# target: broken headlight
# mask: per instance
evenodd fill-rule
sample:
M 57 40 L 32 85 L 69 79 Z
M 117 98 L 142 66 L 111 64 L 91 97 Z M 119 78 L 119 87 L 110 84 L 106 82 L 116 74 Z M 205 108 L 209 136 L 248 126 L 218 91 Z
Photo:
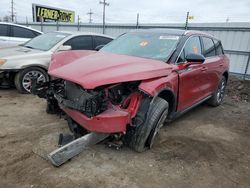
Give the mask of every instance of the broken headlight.
M 114 85 L 108 88 L 108 97 L 111 102 L 116 105 L 118 104 L 122 104 L 125 99 L 132 93 L 137 90 L 138 86 L 140 82 L 139 81 L 136 81 L 132 82 L 127 82 L 119 84 Z

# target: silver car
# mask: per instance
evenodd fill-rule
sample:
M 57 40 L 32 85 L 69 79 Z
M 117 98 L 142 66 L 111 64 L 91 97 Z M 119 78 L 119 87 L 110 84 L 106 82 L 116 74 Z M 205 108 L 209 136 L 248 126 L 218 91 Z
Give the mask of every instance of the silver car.
M 29 93 L 30 89 L 31 81 L 31 77 L 34 76 L 38 77 L 38 82 L 44 82 L 50 79 L 47 73 L 47 69 L 51 61 L 51 57 L 54 52 L 70 50 L 98 50 L 102 46 L 110 42 L 114 38 L 104 35 L 92 33 L 70 32 L 63 32 L 51 32 L 40 35 L 32 39 L 26 43 L 22 45 L 15 47 L 0 49 L 0 87 L 9 87 L 14 85 L 20 93 Z

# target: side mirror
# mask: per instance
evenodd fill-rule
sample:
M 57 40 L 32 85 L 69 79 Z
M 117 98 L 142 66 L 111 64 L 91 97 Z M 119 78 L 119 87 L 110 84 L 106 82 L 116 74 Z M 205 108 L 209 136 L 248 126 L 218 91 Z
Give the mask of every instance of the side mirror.
M 106 46 L 102 44 L 102 45 L 95 46 L 97 47 L 93 50 L 99 51 L 102 47 Z
M 193 53 L 189 53 L 188 55 L 187 53 L 186 59 L 189 64 L 201 64 L 205 61 L 205 57 L 201 54 Z
M 57 51 L 68 51 L 72 49 L 73 48 L 69 45 L 61 45 L 58 49 Z

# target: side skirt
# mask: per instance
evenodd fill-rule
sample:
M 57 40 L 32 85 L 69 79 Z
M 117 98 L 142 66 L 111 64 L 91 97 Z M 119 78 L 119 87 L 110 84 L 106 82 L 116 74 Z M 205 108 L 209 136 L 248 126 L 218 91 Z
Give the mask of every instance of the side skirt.
M 212 95 L 208 95 L 210 96 L 206 97 L 200 101 L 189 107 L 181 111 L 173 113 L 172 116 L 167 120 L 172 121 L 178 118 L 187 112 L 198 106 L 202 103 L 209 99 L 209 97 L 210 99 Z

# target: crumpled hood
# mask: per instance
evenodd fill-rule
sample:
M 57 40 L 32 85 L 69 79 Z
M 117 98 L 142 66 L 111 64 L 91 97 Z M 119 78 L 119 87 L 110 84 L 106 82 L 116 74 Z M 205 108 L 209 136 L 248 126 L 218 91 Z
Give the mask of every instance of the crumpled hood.
M 7 59 L 17 59 L 27 57 L 38 54 L 43 53 L 45 52 L 43 51 L 42 51 L 34 49 L 30 49 L 25 47 L 19 46 L 14 46 L 16 47 L 11 47 L 1 48 L 0 51 L 0 58 Z
M 172 66 L 162 61 L 129 56 L 123 55 L 114 54 L 103 52 L 99 52 L 91 54 L 88 54 L 78 59 L 76 55 L 76 60 L 72 60 L 69 56 L 71 55 L 67 51 L 67 57 L 62 53 L 56 57 L 54 57 L 49 69 L 49 74 L 56 77 L 71 81 L 80 85 L 86 89 L 93 89 L 99 86 L 110 84 L 130 81 L 143 80 L 159 77 L 165 76 L 169 74 L 172 70 Z M 60 56 L 64 56 L 64 57 L 69 59 L 70 63 L 64 63 L 59 66 L 54 65 L 61 62 L 56 61 Z

